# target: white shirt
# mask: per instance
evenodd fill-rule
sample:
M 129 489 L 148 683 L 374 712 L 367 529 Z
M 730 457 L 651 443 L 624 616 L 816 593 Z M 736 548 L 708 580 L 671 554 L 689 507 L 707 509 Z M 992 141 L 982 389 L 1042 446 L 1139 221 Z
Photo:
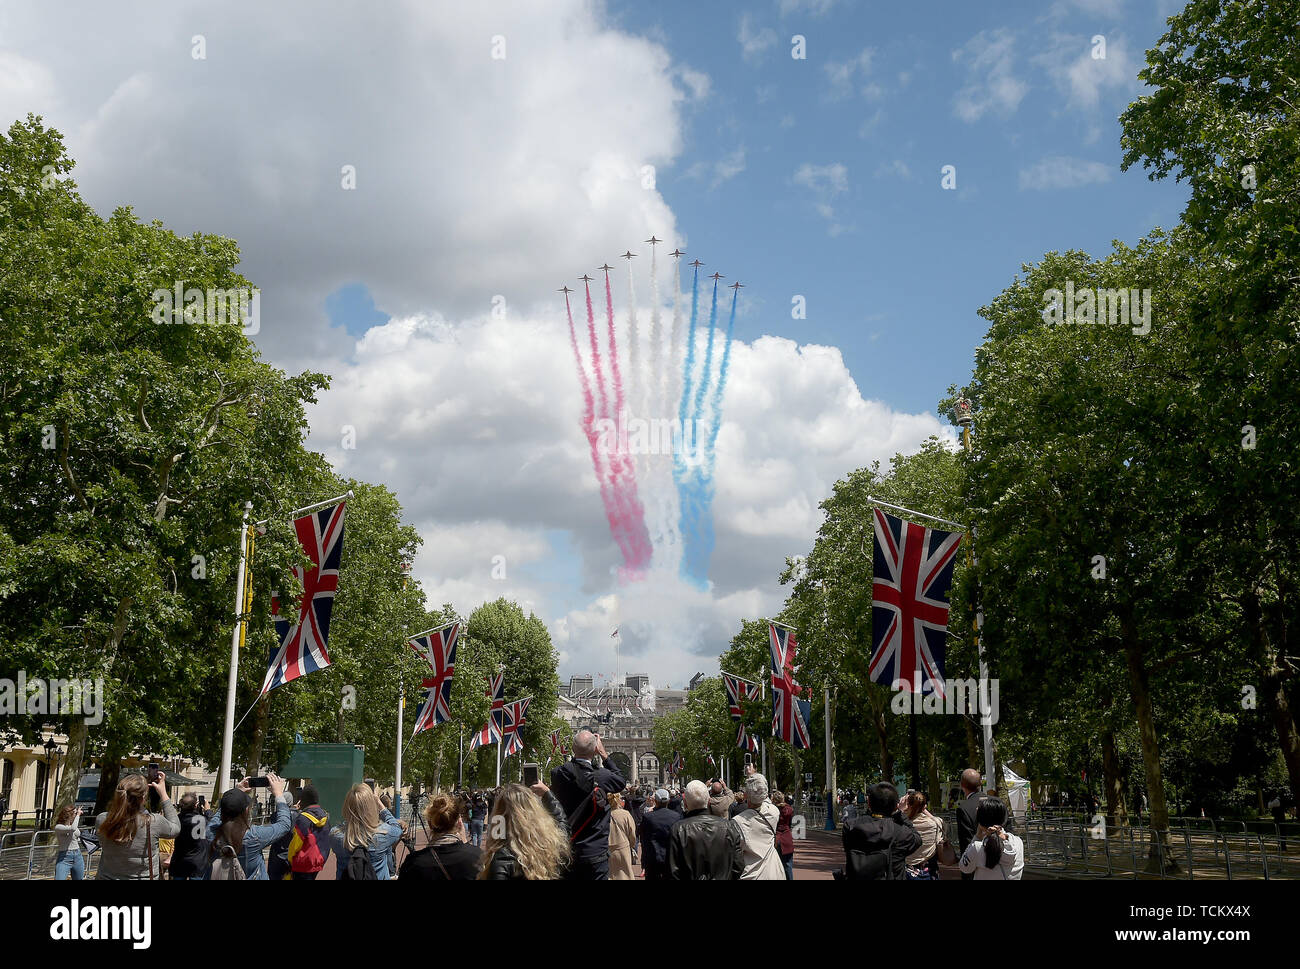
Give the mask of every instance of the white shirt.
M 1024 867 L 1024 853 L 1023 842 L 1017 835 L 1007 832 L 1007 838 L 1002 844 L 1002 853 L 997 865 L 991 869 L 986 867 L 983 840 L 973 838 L 959 860 L 959 867 L 963 874 L 974 874 L 974 880 L 1021 880 Z

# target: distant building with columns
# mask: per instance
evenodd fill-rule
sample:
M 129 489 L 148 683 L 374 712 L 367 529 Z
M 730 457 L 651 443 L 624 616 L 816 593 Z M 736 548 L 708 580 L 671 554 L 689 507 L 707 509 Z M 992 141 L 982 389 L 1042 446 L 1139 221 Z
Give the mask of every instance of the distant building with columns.
M 582 729 L 590 729 L 599 733 L 611 758 L 634 786 L 650 788 L 665 784 L 668 764 L 662 764 L 653 749 L 653 725 L 655 718 L 676 712 L 686 701 L 689 691 L 684 689 L 653 689 L 647 673 L 628 674 L 622 684 L 596 685 L 591 675 L 574 676 L 560 689 L 558 711 L 572 734 Z

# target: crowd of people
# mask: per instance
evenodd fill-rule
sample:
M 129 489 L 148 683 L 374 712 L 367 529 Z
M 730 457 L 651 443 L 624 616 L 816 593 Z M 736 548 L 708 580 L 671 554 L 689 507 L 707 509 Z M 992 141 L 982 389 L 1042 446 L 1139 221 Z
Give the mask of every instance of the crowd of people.
M 315 880 L 331 862 L 338 880 L 633 880 L 638 862 L 645 880 L 793 880 L 795 807 L 750 765 L 738 792 L 717 778 L 644 793 L 629 783 L 606 753 L 600 736 L 584 729 L 573 738 L 573 758 L 551 772 L 550 783 L 507 784 L 491 791 L 435 791 L 418 798 L 413 823 L 394 817 L 387 797 L 366 784 L 355 784 L 343 799 L 342 816 L 334 825 L 311 783 L 290 794 L 281 777 L 265 775 L 273 809 L 264 823 L 253 824 L 254 791 L 248 778 L 226 792 L 212 809 L 193 793 L 171 802 L 163 774 L 123 776 L 107 809 L 94 825 L 101 851 L 98 879 L 127 880 L 162 878 L 165 858 L 171 880 Z M 844 868 L 834 874 L 846 880 L 932 880 L 941 861 L 958 866 L 967 880 L 1019 880 L 1024 867 L 1023 842 L 1006 827 L 1007 809 L 999 797 L 979 795 L 980 774 L 972 769 L 962 775 L 963 798 L 957 809 L 958 848 L 947 844 L 943 822 L 929 811 L 926 794 L 880 783 L 866 791 L 864 806 L 843 823 Z M 79 808 L 67 807 L 58 815 L 56 877 L 80 879 L 84 874 Z M 416 826 L 424 832 L 423 846 L 416 848 Z M 399 868 L 398 843 L 407 845 Z

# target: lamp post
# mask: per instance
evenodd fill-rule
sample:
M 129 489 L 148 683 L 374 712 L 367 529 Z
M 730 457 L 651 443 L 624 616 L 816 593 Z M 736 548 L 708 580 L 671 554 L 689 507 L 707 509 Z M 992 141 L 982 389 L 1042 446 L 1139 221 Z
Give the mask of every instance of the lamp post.
M 57 783 L 56 770 L 58 755 L 58 746 L 51 735 L 43 744 L 47 757 L 47 766 L 46 789 L 43 793 L 43 801 L 49 802 L 50 798 L 44 795 L 54 793 L 54 787 Z M 44 802 L 40 807 L 42 812 L 48 809 L 52 819 L 53 807 Z

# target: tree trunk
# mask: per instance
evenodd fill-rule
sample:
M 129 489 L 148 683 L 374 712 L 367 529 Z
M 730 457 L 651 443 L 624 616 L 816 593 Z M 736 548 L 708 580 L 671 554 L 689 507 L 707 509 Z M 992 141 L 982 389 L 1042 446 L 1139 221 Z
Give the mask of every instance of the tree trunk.
M 1102 733 L 1101 737 L 1103 761 L 1103 771 L 1106 807 L 1106 823 L 1109 831 L 1115 828 L 1120 818 L 1127 820 L 1127 815 L 1120 766 L 1113 732 L 1108 730 Z
M 105 811 L 114 794 L 119 780 L 121 768 L 122 749 L 116 742 L 110 741 L 106 747 L 104 759 L 101 765 L 99 784 L 94 811 L 96 815 Z
M 71 715 L 68 730 L 68 740 L 62 775 L 56 793 L 55 807 L 75 803 L 88 736 L 88 728 L 83 716 Z
M 939 814 L 943 808 L 942 794 L 938 774 L 937 745 L 931 745 L 929 753 L 928 763 L 930 803 L 932 813 Z
M 893 758 L 889 750 L 888 739 L 888 720 L 886 716 L 888 709 L 888 703 L 881 703 L 880 692 L 874 685 L 868 685 L 868 696 L 872 711 L 872 718 L 877 736 L 882 774 L 885 781 L 892 783 L 894 766 Z
M 1171 872 L 1180 870 L 1169 849 L 1169 818 L 1164 795 L 1162 771 L 1159 756 L 1159 747 L 1145 661 L 1131 614 L 1126 610 L 1120 616 L 1121 634 L 1139 729 L 1150 810 L 1152 838 L 1146 869 L 1150 873 Z
M 967 746 L 967 765 L 973 767 L 979 764 L 982 769 L 982 758 L 974 724 L 970 717 L 964 716 L 962 718 L 965 727 Z
M 257 702 L 254 714 L 254 730 L 250 744 L 246 767 L 249 776 L 255 776 L 260 773 L 262 750 L 269 719 L 269 694 L 260 698 Z
M 1300 804 L 1300 737 L 1286 691 L 1286 681 L 1290 675 L 1290 670 L 1279 665 L 1277 654 L 1265 625 L 1257 593 L 1252 589 L 1243 599 L 1244 612 L 1253 644 L 1263 671 L 1259 693 L 1274 727 L 1287 771 L 1294 803 Z

